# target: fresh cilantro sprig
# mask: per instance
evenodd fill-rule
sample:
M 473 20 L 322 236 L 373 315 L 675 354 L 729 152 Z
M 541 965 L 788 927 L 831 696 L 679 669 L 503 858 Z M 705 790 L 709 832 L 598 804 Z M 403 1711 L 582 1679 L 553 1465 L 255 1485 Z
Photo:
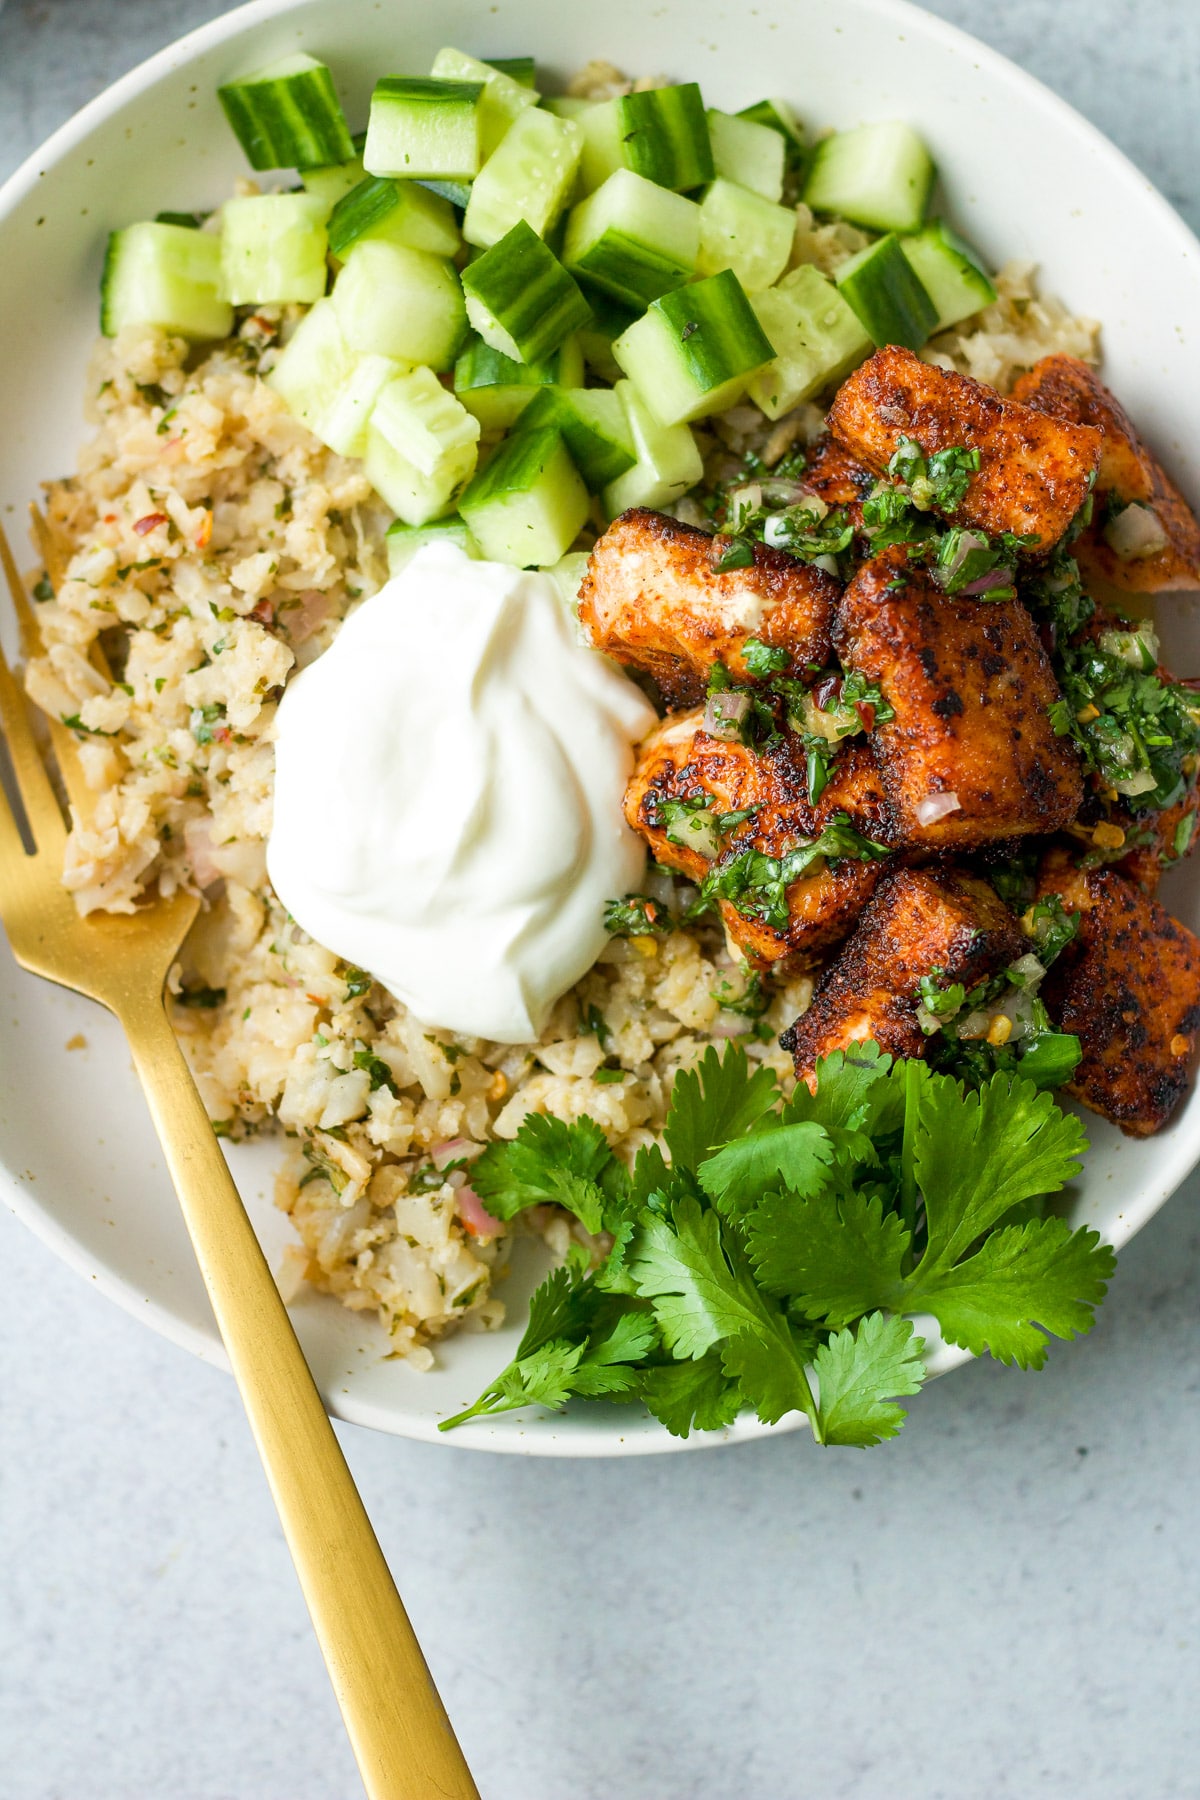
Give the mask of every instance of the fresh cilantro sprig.
M 639 1400 L 676 1435 L 725 1427 L 747 1409 L 768 1424 L 799 1411 L 822 1443 L 867 1446 L 893 1436 L 905 1420 L 901 1401 L 918 1391 L 926 1373 L 912 1315 L 933 1314 L 946 1341 L 1029 1369 L 1042 1366 L 1050 1335 L 1069 1338 L 1089 1330 L 1115 1261 L 1096 1233 L 1045 1215 L 1045 1201 L 1078 1174 L 1086 1143 L 1080 1124 L 1029 1083 L 999 1073 L 978 1093 L 914 1060 L 899 1064 L 868 1042 L 820 1062 L 814 1092 L 802 1082 L 785 1101 L 774 1074 L 732 1045 L 677 1076 L 662 1141 L 640 1151 L 631 1171 L 614 1156 L 595 1122 L 528 1117 L 511 1143 L 493 1143 L 472 1165 L 472 1184 L 495 1216 L 509 1220 L 534 1204 L 564 1204 L 599 1240 L 595 1258 L 580 1250 L 537 1291 L 517 1354 L 474 1405 L 443 1425 L 531 1404 L 559 1407 L 574 1399 Z

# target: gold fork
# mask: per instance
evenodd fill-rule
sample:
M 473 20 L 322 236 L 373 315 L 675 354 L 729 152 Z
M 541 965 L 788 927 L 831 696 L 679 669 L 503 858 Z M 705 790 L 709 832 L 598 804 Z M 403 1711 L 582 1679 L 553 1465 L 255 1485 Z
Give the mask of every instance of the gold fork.
M 124 1027 L 362 1776 L 369 1800 L 480 1800 L 283 1305 L 167 1016 L 163 986 L 199 904 L 187 894 L 151 901 L 132 915 L 80 917 L 61 881 L 66 834 L 63 816 L 32 732 L 26 701 L 0 649 L 0 738 L 5 739 L 24 819 L 23 831 L 0 786 L 0 914 L 16 959 L 25 969 L 95 1000 L 113 1012 Z M 86 806 L 86 787 L 71 731 L 55 721 L 50 732 L 64 785 L 74 805 Z M 2 529 L 0 552 L 27 654 L 39 648 L 37 624 Z

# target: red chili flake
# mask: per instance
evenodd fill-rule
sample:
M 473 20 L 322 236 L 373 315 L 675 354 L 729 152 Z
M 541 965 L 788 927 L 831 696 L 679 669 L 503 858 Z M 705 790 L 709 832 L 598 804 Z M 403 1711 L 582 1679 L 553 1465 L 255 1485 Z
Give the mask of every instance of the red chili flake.
M 863 731 L 869 734 L 874 729 L 876 710 L 874 704 L 869 702 L 861 701 L 854 704 Z
M 133 529 L 139 536 L 145 536 L 160 526 L 169 522 L 168 515 L 162 512 L 155 512 L 144 516 L 134 523 Z

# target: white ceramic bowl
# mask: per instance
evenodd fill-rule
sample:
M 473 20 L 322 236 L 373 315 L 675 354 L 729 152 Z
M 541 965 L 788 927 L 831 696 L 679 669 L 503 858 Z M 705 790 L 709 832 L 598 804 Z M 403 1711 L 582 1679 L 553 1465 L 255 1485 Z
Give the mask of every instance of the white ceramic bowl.
M 330 62 L 355 126 L 363 122 L 375 76 L 424 69 L 443 43 L 487 56 L 535 52 L 548 86 L 596 55 L 632 71 L 700 81 L 709 102 L 733 109 L 767 94 L 784 94 L 812 126 L 903 116 L 924 135 L 939 162 L 947 210 L 994 264 L 1015 256 L 1038 262 L 1046 288 L 1104 323 L 1105 375 L 1186 491 L 1200 501 L 1200 370 L 1190 338 L 1200 314 L 1200 246 L 1150 184 L 1097 132 L 1033 80 L 974 40 L 897 0 L 765 0 L 755 9 L 708 0 L 609 0 L 597 22 L 560 0 L 442 0 L 436 8 L 374 0 L 259 0 L 188 36 L 121 80 L 57 133 L 0 193 L 0 379 L 5 426 L 0 436 L 0 505 L 6 528 L 17 539 L 40 480 L 71 470 L 82 434 L 82 379 L 97 320 L 97 281 L 107 229 L 168 209 L 216 205 L 244 165 L 216 101 L 217 84 L 302 46 Z M 224 1355 L 119 1031 L 96 1008 L 19 973 L 5 954 L 0 965 L 0 1192 L 56 1252 L 131 1311 L 208 1361 Z M 310 1295 L 291 1310 L 327 1404 L 341 1417 L 403 1435 L 435 1439 L 437 1421 L 468 1402 L 512 1353 L 528 1283 L 508 1288 L 513 1323 L 501 1336 L 457 1338 L 442 1350 L 438 1372 L 425 1376 L 382 1358 L 382 1336 L 331 1301 Z M 1167 1132 L 1138 1143 L 1093 1120 L 1093 1150 L 1071 1214 L 1121 1245 L 1173 1192 L 1200 1154 L 1200 1093 L 1194 1091 Z M 528 1453 L 612 1455 L 677 1447 L 657 1423 L 619 1408 L 473 1424 L 440 1441 Z M 230 1160 L 270 1255 L 277 1257 L 288 1228 L 269 1200 L 276 1149 L 268 1142 L 236 1150 Z M 1170 598 L 1159 607 L 1167 660 L 1184 672 L 1200 672 L 1200 613 L 1194 600 Z M 1165 897 L 1194 928 L 1200 925 L 1195 886 L 1182 876 Z M 692 1437 L 695 1446 L 762 1434 L 749 1419 L 724 1434 Z M 965 1358 L 942 1350 L 933 1365 L 944 1370 Z M 65 1048 L 81 1032 L 87 1048 Z

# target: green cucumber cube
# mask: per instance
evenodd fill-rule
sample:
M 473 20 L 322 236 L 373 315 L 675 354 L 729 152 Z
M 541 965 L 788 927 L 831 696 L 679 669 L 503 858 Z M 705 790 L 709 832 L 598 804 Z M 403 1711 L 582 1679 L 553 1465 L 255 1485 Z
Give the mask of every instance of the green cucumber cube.
M 456 360 L 454 375 L 455 392 L 463 405 L 478 419 L 485 432 L 494 433 L 505 430 L 517 420 L 542 386 L 583 387 L 583 361 L 577 336 L 571 336 L 547 360 L 534 363 L 519 363 L 474 337 Z
M 736 276 L 728 269 L 660 298 L 614 343 L 613 354 L 661 425 L 678 424 L 723 410 L 743 392 L 750 378 L 775 357 L 774 347 L 764 333 Z
M 385 177 L 367 176 L 333 206 L 328 222 L 329 248 L 334 255 L 344 259 L 352 244 L 369 239 L 393 242 L 444 257 L 455 257 L 461 248 L 462 240 L 451 204 L 417 182 Z
M 221 257 L 221 292 L 231 304 L 313 303 L 324 295 L 327 277 L 327 240 L 324 202 L 308 192 L 238 197 L 228 200 L 222 208 Z
M 703 462 L 692 429 L 686 424 L 662 426 L 629 380 L 620 380 L 615 389 L 625 410 L 637 459 L 633 467 L 604 489 L 603 506 L 610 519 L 633 507 L 663 508 L 674 503 L 703 478 Z
M 254 170 L 294 168 L 308 170 L 351 161 L 355 151 L 327 65 L 300 51 L 253 74 L 218 88 L 218 99 Z
M 582 149 L 582 136 L 577 125 L 536 108 L 522 113 L 513 123 L 474 181 L 463 221 L 463 237 L 474 246 L 487 247 L 497 242 L 521 219 L 540 236 L 544 238 L 559 217 L 573 189 Z
M 700 242 L 697 270 L 702 275 L 712 275 L 723 269 L 732 270 L 748 294 L 768 288 L 785 272 L 795 239 L 796 216 L 793 210 L 777 205 L 759 194 L 720 176 L 708 187 L 700 204 Z
M 364 470 L 370 483 L 399 517 L 411 526 L 421 526 L 447 510 L 455 493 L 471 476 L 476 466 L 479 423 L 441 385 L 429 367 L 419 367 L 388 382 L 381 390 L 369 420 Z
M 872 342 L 855 312 L 830 280 L 811 265 L 803 265 L 785 276 L 776 286 L 752 296 L 752 305 L 764 331 L 776 348 L 776 358 L 749 381 L 749 398 L 772 420 L 845 378 L 872 349 Z
M 523 87 L 536 88 L 536 64 L 533 56 L 526 55 L 513 57 L 486 59 L 486 66 L 507 77 Z
M 914 351 L 921 349 L 938 323 L 937 308 L 920 281 L 893 232 L 871 244 L 839 267 L 834 280 L 876 346 L 900 344 Z
M 777 132 L 784 138 L 786 167 L 795 168 L 805 160 L 806 155 L 804 130 L 790 104 L 780 98 L 767 98 L 742 108 L 736 116 L 764 126 Z
M 329 165 L 304 171 L 301 178 L 304 189 L 324 203 L 329 214 L 333 211 L 339 202 L 363 181 L 365 173 L 360 156 L 345 163 Z
M 425 364 L 438 371 L 451 368 L 466 333 L 466 316 L 461 286 L 455 267 L 445 259 L 395 243 L 366 240 L 353 245 L 335 283 L 332 298 L 348 343 L 358 350 L 376 352 L 406 363 Z
M 769 201 L 778 202 L 782 197 L 787 145 L 779 131 L 741 115 L 733 115 L 709 108 L 707 117 L 715 175 L 749 189 Z
M 522 568 L 556 563 L 567 551 L 587 520 L 589 497 L 560 434 L 551 427 L 533 431 L 518 431 L 504 440 L 461 496 L 459 510 L 487 558 Z
M 628 167 L 623 146 L 617 100 L 590 103 L 574 117 L 582 133 L 583 143 L 579 176 L 581 187 L 586 194 L 596 191 L 616 170 Z
M 217 236 L 173 223 L 141 222 L 109 234 L 101 283 L 101 332 L 111 338 L 127 325 L 153 325 L 187 339 L 200 341 L 228 336 L 233 326 L 232 306 L 220 295 L 221 243 Z
M 486 343 L 517 361 L 535 362 L 544 359 L 590 316 L 590 307 L 574 280 L 532 228 L 522 220 L 463 270 L 462 281 L 469 321 Z
M 390 577 L 397 576 L 417 552 L 428 544 L 448 542 L 473 559 L 479 560 L 483 554 L 462 518 L 453 516 L 419 527 L 412 527 L 398 520 L 389 527 L 385 535 L 385 546 Z
M 920 233 L 900 239 L 901 248 L 937 310 L 937 331 L 944 330 L 996 301 L 996 290 L 986 273 L 976 252 L 945 221 L 938 219 L 930 222 Z
M 882 231 L 915 232 L 922 223 L 936 171 L 924 141 L 905 123 L 897 121 L 865 125 L 821 139 L 814 151 L 802 197 L 815 211 L 835 214 L 862 226 Z
M 622 95 L 615 101 L 618 132 L 624 164 L 638 174 L 665 187 L 679 191 L 695 188 L 714 178 L 713 156 L 703 101 L 697 83 L 686 83 Z
M 431 68 L 433 77 L 482 84 L 484 90 L 481 105 L 481 156 L 485 160 L 492 155 L 514 121 L 527 109 L 537 106 L 540 96 L 531 84 L 516 80 L 499 68 L 453 48 L 444 48 L 437 53 Z
M 372 97 L 363 161 L 367 173 L 397 177 L 469 180 L 478 172 L 481 159 L 482 82 L 389 76 L 377 82 Z
M 548 426 L 560 431 L 570 456 L 590 492 L 597 493 L 633 466 L 636 460 L 632 432 L 619 396 L 610 389 L 540 387 L 521 416 L 520 431 Z
M 265 381 L 281 397 L 293 416 L 301 420 L 321 442 L 340 455 L 361 457 L 366 451 L 368 421 L 382 387 L 401 372 L 401 365 L 386 356 L 356 352 L 346 341 L 331 299 L 321 299 L 305 314 Z
M 563 245 L 563 263 L 572 273 L 637 310 L 684 283 L 696 270 L 700 247 L 701 219 L 698 204 L 625 169 L 619 169 L 569 214 Z

